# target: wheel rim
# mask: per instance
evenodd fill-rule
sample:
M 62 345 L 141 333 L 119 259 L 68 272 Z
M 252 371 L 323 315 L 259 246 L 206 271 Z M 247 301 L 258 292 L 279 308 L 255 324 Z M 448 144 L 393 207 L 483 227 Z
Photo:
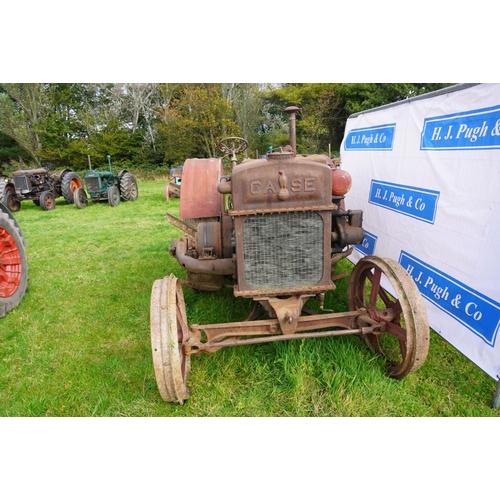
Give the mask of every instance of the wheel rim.
M 47 210 L 51 210 L 53 209 L 55 205 L 55 201 L 54 197 L 50 194 L 48 194 L 44 196 L 44 200 L 43 203 L 46 209 Z
M 388 362 L 388 372 L 391 377 L 400 379 L 419 368 L 426 360 L 429 344 L 429 327 L 423 299 L 415 283 L 398 263 L 392 260 L 373 256 L 369 256 L 360 260 L 353 270 L 349 284 L 349 306 L 350 310 L 366 309 L 370 317 L 377 322 L 384 322 L 386 326 L 379 333 L 367 334 L 365 338 L 370 346 Z M 385 276 L 394 290 L 395 295 L 391 295 L 381 287 Z
M 74 195 L 75 190 L 79 188 L 82 188 L 83 186 L 82 182 L 77 178 L 73 178 L 70 182 L 70 193 Z
M 21 256 L 19 250 L 13 237 L 5 228 L 0 228 L 0 297 L 4 298 L 9 297 L 15 293 L 20 284 L 22 275 L 21 260 Z
M 74 195 L 75 205 L 79 208 L 85 208 L 88 204 L 88 200 L 86 194 L 83 189 L 84 188 L 77 188 L 75 191 Z
M 162 399 L 169 402 L 177 402 L 181 404 L 189 397 L 189 390 L 186 384 L 190 369 L 190 357 L 185 354 L 183 347 L 188 335 L 185 305 L 181 285 L 175 276 L 171 275 L 161 280 L 155 281 L 152 288 L 150 316 L 151 320 L 151 338 L 153 361 L 156 381 Z
M 108 200 L 110 204 L 110 205 L 115 206 L 119 204 L 120 200 L 120 194 L 118 188 L 115 187 L 117 186 L 113 186 L 109 188 L 108 193 Z
M 5 203 L 11 212 L 15 212 L 19 211 L 20 207 L 20 201 L 16 200 L 14 196 L 14 193 L 8 193 L 5 198 L 7 198 L 6 199 Z

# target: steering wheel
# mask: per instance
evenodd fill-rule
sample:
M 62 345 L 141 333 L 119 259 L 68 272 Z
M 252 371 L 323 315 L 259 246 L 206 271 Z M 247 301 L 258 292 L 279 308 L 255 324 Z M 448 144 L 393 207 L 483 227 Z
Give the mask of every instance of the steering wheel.
M 232 155 L 245 151 L 248 147 L 248 142 L 244 138 L 238 137 L 229 137 L 223 139 L 219 142 L 217 146 L 220 151 L 224 153 Z

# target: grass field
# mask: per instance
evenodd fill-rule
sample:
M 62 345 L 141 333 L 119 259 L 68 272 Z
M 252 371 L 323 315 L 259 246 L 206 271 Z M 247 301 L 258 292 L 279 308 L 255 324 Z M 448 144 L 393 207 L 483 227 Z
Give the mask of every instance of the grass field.
M 192 397 L 183 405 L 164 403 L 158 392 L 152 366 L 149 324 L 149 301 L 153 282 L 171 273 L 182 278 L 186 275 L 168 251 L 171 238 L 180 236 L 180 231 L 166 223 L 166 210 L 178 215 L 179 200 L 164 201 L 163 191 L 166 181 L 139 181 L 139 200 L 110 207 L 107 203 L 91 204 L 82 211 L 58 198 L 56 210 L 45 212 L 30 202 L 23 202 L 21 211 L 15 214 L 28 243 L 29 287 L 22 304 L 0 321 L 0 416 L 136 416 L 230 417 L 333 416 L 498 416 L 500 411 L 489 408 L 497 386 L 494 381 L 432 331 L 428 360 L 421 369 L 401 381 L 391 379 L 385 375 L 383 363 L 356 337 L 312 339 L 228 348 L 212 354 L 193 357 L 189 382 Z M 189 324 L 242 321 L 253 307 L 250 300 L 234 298 L 230 289 L 215 293 L 184 290 Z M 329 293 L 325 307 L 340 311 L 347 310 L 347 278 L 340 282 L 337 291 Z

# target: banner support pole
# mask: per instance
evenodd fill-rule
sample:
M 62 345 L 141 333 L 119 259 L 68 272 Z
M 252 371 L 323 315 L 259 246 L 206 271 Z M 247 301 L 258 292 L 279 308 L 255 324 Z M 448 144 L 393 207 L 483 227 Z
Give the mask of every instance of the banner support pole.
M 494 397 L 492 403 L 492 408 L 494 409 L 498 409 L 500 406 L 500 376 L 499 379 L 497 389 Z

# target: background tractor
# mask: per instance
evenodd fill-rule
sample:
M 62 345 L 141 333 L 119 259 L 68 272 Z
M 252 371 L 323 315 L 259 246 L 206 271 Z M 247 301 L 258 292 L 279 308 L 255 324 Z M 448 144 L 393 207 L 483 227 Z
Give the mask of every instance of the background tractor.
M 122 170 L 116 175 L 114 174 L 111 163 L 110 156 L 107 155 L 109 171 L 96 171 L 92 169 L 89 156 L 89 165 L 90 169 L 85 175 L 85 182 L 88 194 L 92 202 L 103 201 L 108 201 L 111 206 L 117 206 L 120 202 L 120 198 L 126 201 L 135 201 L 138 197 L 138 188 L 137 181 L 134 175 L 126 170 Z M 88 204 L 88 198 L 82 186 L 75 193 L 75 205 L 79 208 L 85 208 Z
M 165 188 L 164 194 L 167 201 L 171 198 L 174 197 L 180 198 L 180 188 L 182 180 L 182 171 L 183 167 L 179 165 L 179 167 L 171 169 L 169 173 L 169 183 Z
M 74 194 L 77 188 L 83 187 L 83 182 L 78 174 L 68 169 L 51 173 L 51 167 L 44 167 L 33 169 L 23 169 L 13 172 L 11 180 L 4 178 L 2 183 L 3 193 L 3 202 L 11 212 L 18 212 L 21 208 L 21 202 L 25 200 L 30 200 L 44 210 L 53 210 L 56 206 L 56 198 L 63 196 L 67 203 L 72 204 L 74 201 Z
M 4 174 L 0 174 L 0 203 L 4 203 L 4 196 L 9 192 L 15 192 L 15 187 L 10 177 Z
M 0 203 L 0 317 L 3 317 L 21 302 L 26 292 L 28 279 L 28 270 L 26 252 L 26 244 L 24 236 L 16 220 L 6 206 Z
M 218 147 L 232 162 L 231 176 L 224 175 L 222 158 L 186 160 L 183 169 L 180 202 L 180 219 L 168 214 L 167 219 L 184 232 L 184 236 L 171 241 L 170 253 L 187 272 L 187 280 L 180 280 L 172 274 L 154 282 L 151 297 L 150 321 L 153 364 L 159 393 L 165 401 L 183 403 L 189 396 L 187 382 L 193 354 L 212 353 L 224 347 L 287 340 L 352 334 L 363 338 L 374 351 L 385 358 L 390 377 L 401 379 L 420 367 L 426 359 L 429 343 L 429 327 L 423 299 L 414 281 L 396 261 L 376 256 L 363 257 L 351 272 L 348 289 L 349 311 L 336 313 L 324 309 L 325 294 L 336 288 L 334 281 L 347 276 L 348 272 L 336 274 L 336 264 L 352 253 L 352 245 L 363 243 L 362 210 L 344 210 L 344 198 L 351 186 L 351 177 L 325 155 L 298 155 L 296 149 L 295 116 L 299 108 L 290 107 L 285 110 L 290 115 L 290 145 L 276 149 L 265 158 L 238 162 L 236 156 L 249 146 L 245 139 L 234 137 L 221 140 Z M 188 326 L 182 284 L 196 289 L 217 291 L 226 286 L 232 287 L 235 296 L 254 300 L 254 309 L 250 316 L 242 322 Z

